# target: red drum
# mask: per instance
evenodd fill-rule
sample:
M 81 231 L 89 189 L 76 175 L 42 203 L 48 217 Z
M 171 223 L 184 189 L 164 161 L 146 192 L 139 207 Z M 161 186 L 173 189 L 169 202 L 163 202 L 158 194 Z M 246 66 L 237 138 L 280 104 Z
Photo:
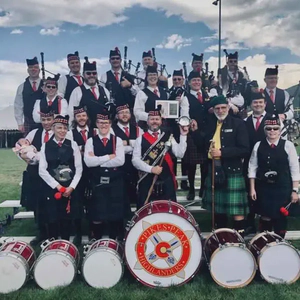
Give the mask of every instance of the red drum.
M 93 240 L 91 244 L 86 246 L 84 252 L 84 258 L 82 266 L 82 273 L 85 280 L 90 286 L 97 288 L 108 288 L 112 287 L 118 283 L 121 279 L 123 275 L 124 271 L 123 261 L 124 251 L 120 244 L 116 241 L 111 239 L 102 239 L 97 241 Z
M 159 200 L 148 204 L 135 213 L 135 215 L 129 223 L 125 240 L 125 256 L 128 267 L 131 273 L 143 284 L 150 287 L 167 287 L 173 285 L 181 285 L 191 280 L 199 269 L 202 255 L 202 239 L 198 225 L 192 215 L 182 206 L 174 202 L 163 200 Z
M 66 286 L 72 283 L 77 273 L 77 269 L 78 265 L 80 259 L 79 252 L 75 245 L 70 242 L 66 240 L 47 240 L 41 245 L 42 251 L 35 264 L 34 269 L 34 277 L 36 282 L 41 288 L 45 290 L 61 286 Z
M 24 242 L 20 241 L 10 241 L 3 244 L 0 249 L 0 293 L 7 293 L 18 290 L 23 286 L 28 279 L 30 271 L 36 259 L 36 256 L 34 251 L 30 245 Z
M 249 284 L 254 278 L 257 268 L 255 259 L 250 251 L 246 247 L 244 240 L 237 231 L 227 228 L 214 230 L 207 238 L 204 247 L 204 254 L 209 267 L 212 278 L 218 284 L 226 288 L 234 288 L 243 287 Z
M 280 236 L 274 233 L 268 232 L 264 232 L 255 236 L 249 243 L 249 248 L 253 254 L 257 259 L 258 264 L 261 275 L 262 278 L 268 282 L 273 283 L 284 283 L 289 284 L 294 282 L 299 279 L 300 275 L 300 259 L 299 252 L 291 245 Z

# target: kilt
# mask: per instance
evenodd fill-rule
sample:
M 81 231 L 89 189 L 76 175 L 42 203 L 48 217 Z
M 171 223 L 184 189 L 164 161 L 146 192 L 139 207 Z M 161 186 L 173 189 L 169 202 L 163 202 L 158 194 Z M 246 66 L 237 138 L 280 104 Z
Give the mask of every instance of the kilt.
M 190 134 L 188 134 L 187 137 L 187 148 L 184 156 L 182 160 L 184 162 L 182 163 L 191 164 L 202 164 L 207 158 L 205 154 L 204 153 L 200 153 L 192 138 Z
M 216 189 L 216 187 L 214 193 L 215 213 L 231 215 L 247 215 L 248 211 L 249 212 L 247 195 L 245 185 L 245 180 L 242 173 L 230 174 L 226 174 L 226 188 Z M 209 163 L 209 168 L 207 177 L 206 177 L 204 193 L 202 203 L 204 208 L 211 212 L 212 198 L 212 188 L 211 190 L 212 182 L 212 167 Z

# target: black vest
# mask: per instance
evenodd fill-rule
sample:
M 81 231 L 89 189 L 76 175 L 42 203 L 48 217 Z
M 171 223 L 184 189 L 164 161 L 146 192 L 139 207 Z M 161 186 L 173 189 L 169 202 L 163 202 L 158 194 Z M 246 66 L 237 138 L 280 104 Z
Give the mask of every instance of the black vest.
M 285 109 L 285 95 L 284 90 L 277 88 L 276 87 L 276 92 L 275 103 L 273 103 L 268 93 L 265 88 L 264 92 L 266 99 L 267 104 L 266 105 L 266 112 L 272 115 L 273 114 L 283 114 Z
M 133 108 L 134 104 L 134 97 L 131 93 L 129 89 L 130 88 L 123 88 L 120 84 L 116 79 L 112 71 L 106 71 L 107 79 L 105 86 L 108 90 L 112 89 L 112 96 L 115 98 L 117 106 L 122 105 L 128 104 L 131 109 Z M 123 78 L 126 74 L 122 71 L 121 76 L 121 78 L 120 82 L 123 81 Z
M 80 132 L 78 132 L 77 128 L 74 128 L 72 131 L 73 136 L 73 140 L 77 143 L 78 146 L 82 146 L 86 144 L 85 143 L 82 136 Z M 93 134 L 93 130 L 89 130 L 87 133 L 87 139 L 89 139 L 89 138 L 94 136 Z
M 60 112 L 59 109 L 59 99 L 63 99 L 59 96 L 55 96 L 57 97 L 52 101 L 52 105 L 50 107 L 48 104 L 46 97 L 46 95 L 44 95 L 40 102 L 40 111 L 48 111 L 49 108 L 51 108 L 51 111 L 55 114 L 61 114 L 61 111 Z M 61 107 L 60 106 L 60 111 L 61 109 Z
M 43 98 L 42 83 L 42 79 L 36 91 L 33 91 L 31 84 L 29 80 L 29 77 L 27 77 L 24 83 L 22 94 L 24 107 L 23 109 L 24 113 L 24 116 L 30 119 L 31 120 L 33 120 L 32 116 L 34 105 L 36 100 L 41 99 Z
M 75 76 L 66 75 L 67 81 L 67 83 L 64 97 L 67 101 L 69 104 L 69 100 L 72 92 L 75 88 L 79 86 L 79 85 L 75 78 L 73 77 Z M 83 82 L 83 78 L 81 77 L 82 78 L 82 82 Z
M 143 89 L 143 91 L 147 96 L 148 98 L 146 102 L 145 103 L 145 112 L 147 112 L 155 110 L 155 101 L 158 100 L 162 99 L 163 100 L 167 100 L 168 98 L 166 91 L 166 90 L 160 87 L 158 87 L 159 93 L 160 93 L 160 97 L 159 97 L 152 92 L 147 88 Z
M 161 174 L 158 176 L 163 179 L 164 179 L 172 175 L 171 174 L 171 173 L 168 165 L 165 160 L 164 160 L 162 164 L 163 170 Z M 151 145 L 146 139 L 143 134 L 141 142 L 141 155 L 143 158 L 144 153 L 148 150 Z M 164 143 L 169 140 L 170 134 L 171 133 L 165 132 L 165 135 L 160 139 L 160 143 Z M 158 165 L 159 163 L 155 164 Z
M 51 176 L 55 177 L 55 169 L 56 169 L 61 165 L 65 165 L 69 167 L 73 172 L 71 177 L 73 178 L 75 174 L 74 155 L 72 145 L 70 140 L 66 139 L 64 141 L 61 147 L 59 147 L 57 143 L 53 140 L 53 136 L 45 145 L 45 154 L 46 160 L 48 164 L 47 170 Z
M 285 150 L 285 145 L 286 141 L 281 139 L 280 139 L 278 144 L 275 148 L 271 148 L 266 139 L 261 141 L 261 142 L 258 148 L 257 153 L 258 164 L 257 177 L 260 178 L 264 174 L 269 171 L 276 171 L 278 175 L 278 183 L 283 181 L 290 180 L 291 176 L 290 171 L 288 159 L 288 155 Z
M 86 106 L 89 117 L 91 121 L 91 126 L 92 128 L 96 126 L 96 116 L 102 111 L 106 110 L 104 104 L 107 103 L 108 99 L 102 86 L 98 85 L 99 91 L 99 96 L 98 100 L 96 99 L 91 91 L 91 89 L 86 89 L 84 85 L 80 86 L 82 93 L 82 97 L 80 102 L 80 106 Z

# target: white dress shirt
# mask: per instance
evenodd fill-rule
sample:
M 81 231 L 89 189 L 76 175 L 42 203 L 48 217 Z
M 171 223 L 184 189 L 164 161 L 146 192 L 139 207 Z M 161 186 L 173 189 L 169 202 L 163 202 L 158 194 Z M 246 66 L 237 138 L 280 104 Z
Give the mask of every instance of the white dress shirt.
M 289 140 L 285 141 L 285 145 L 284 149 L 288 156 L 288 160 L 292 179 L 292 181 L 299 181 L 300 179 L 300 173 L 299 168 L 298 157 L 296 149 L 293 143 Z M 256 178 L 257 168 L 258 170 L 258 164 L 257 151 L 259 147 L 261 142 L 260 141 L 255 144 L 255 145 L 252 152 L 249 163 L 248 168 L 248 178 Z M 279 138 L 277 141 L 273 143 L 277 146 L 279 141 Z M 271 145 L 271 143 L 267 140 L 268 144 Z
M 151 173 L 152 166 L 149 165 L 142 160 L 142 147 L 141 149 L 142 136 L 141 136 L 137 138 L 137 139 L 134 147 L 132 159 L 133 166 L 137 169 L 144 172 Z M 180 135 L 180 140 L 179 144 L 176 142 L 174 138 L 172 138 L 171 143 L 171 149 L 174 155 L 178 158 L 183 158 L 184 155 L 187 147 L 186 139 L 187 141 L 187 136 L 184 136 Z M 161 134 L 161 132 L 159 129 L 158 134 L 159 132 L 158 138 L 160 138 Z M 152 135 L 154 133 L 150 130 L 147 131 Z
M 61 76 L 58 82 L 58 95 L 62 97 L 63 99 L 65 96 L 66 90 L 68 79 L 67 80 L 67 75 L 62 75 L 64 76 Z M 71 78 L 73 76 L 76 82 L 79 84 L 78 79 L 75 77 L 78 76 L 71 72 L 68 74 Z M 80 73 L 79 76 L 81 76 L 82 82 L 84 81 L 82 76 Z
M 46 159 L 45 152 L 45 144 L 43 144 L 40 152 L 39 173 L 40 177 L 53 189 L 55 189 L 59 184 L 49 173 L 47 170 L 48 166 L 48 163 Z M 75 173 L 72 181 L 69 187 L 76 188 L 80 180 L 82 173 L 83 168 L 82 165 L 82 160 L 79 148 L 76 142 L 72 141 L 71 142 L 71 146 L 73 150 L 74 158 Z M 57 143 L 58 143 L 58 141 L 54 138 L 53 141 Z
M 286 112 L 285 113 L 287 117 L 287 120 L 290 120 L 294 118 L 294 109 L 293 104 L 291 104 L 290 109 Z M 285 107 L 289 101 L 290 97 L 289 93 L 285 90 L 284 91 L 284 92 L 285 97 L 284 102 Z M 276 94 L 277 88 L 273 88 L 275 89 L 272 89 L 274 93 L 274 99 L 276 99 Z M 266 90 L 269 96 L 270 96 L 270 89 L 266 87 Z
M 24 106 L 23 97 L 22 92 L 23 94 L 24 83 L 22 83 L 17 89 L 17 90 L 14 102 L 14 114 L 16 121 L 18 125 L 23 125 L 24 123 Z M 39 78 L 35 80 L 34 81 L 36 82 L 36 87 L 38 90 L 39 84 L 40 86 L 41 79 Z M 31 86 L 33 86 L 33 81 L 34 80 L 29 79 Z
M 41 123 L 40 110 L 40 104 L 41 100 L 39 99 L 35 102 L 34 106 L 32 116 L 35 123 Z M 61 101 L 61 110 L 60 115 L 67 115 L 68 113 L 68 104 L 66 99 L 62 98 Z M 46 97 L 46 99 L 49 106 L 49 101 L 50 101 L 48 97 Z M 55 97 L 51 100 L 54 101 L 57 95 L 55 95 Z
M 109 155 L 99 156 L 91 156 L 90 157 L 89 152 L 94 152 L 93 139 L 91 138 L 88 139 L 85 146 L 84 158 L 85 164 L 86 162 L 87 167 L 96 167 L 100 166 L 101 167 L 112 168 L 119 167 L 123 165 L 125 161 L 125 154 L 124 150 L 123 141 L 118 137 L 116 137 L 116 157 L 112 159 L 110 159 Z M 104 136 L 103 136 L 99 134 L 98 136 L 101 141 Z M 106 137 L 109 141 L 110 137 L 110 134 L 109 133 Z
M 79 106 L 80 102 L 82 98 L 82 91 L 80 86 L 77 86 L 72 92 L 70 96 L 69 103 L 69 107 L 68 111 L 69 117 L 69 123 L 70 125 L 74 118 L 74 106 Z M 97 97 L 98 99 L 99 97 L 99 90 L 98 85 L 95 85 L 95 93 Z M 108 90 L 104 87 L 104 90 L 108 100 L 110 100 L 110 94 Z M 92 92 L 92 87 L 85 83 L 83 84 L 86 89 L 90 89 Z

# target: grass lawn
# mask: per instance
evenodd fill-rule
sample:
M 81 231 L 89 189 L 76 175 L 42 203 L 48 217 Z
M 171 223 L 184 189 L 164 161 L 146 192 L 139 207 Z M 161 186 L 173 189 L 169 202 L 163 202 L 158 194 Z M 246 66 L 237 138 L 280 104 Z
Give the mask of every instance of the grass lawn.
M 212 279 L 207 268 L 205 263 L 203 263 L 199 272 L 193 280 L 181 287 L 171 287 L 167 289 L 154 289 L 148 288 L 137 282 L 126 269 L 121 282 L 113 288 L 106 290 L 98 290 L 87 286 L 82 278 L 79 274 L 76 279 L 70 286 L 49 291 L 43 291 L 35 284 L 34 280 L 30 280 L 23 288 L 16 292 L 5 295 L 0 295 L 0 300 L 9 299 L 16 299 L 20 300 L 31 299 L 106 299 L 110 300 L 125 299 L 131 300 L 156 299 L 163 300 L 172 299 L 172 300 L 183 299 L 189 300 L 196 299 L 212 299 L 216 300 L 237 299 L 266 299 L 287 299 L 300 299 L 300 282 L 288 286 L 282 285 L 271 285 L 261 280 L 259 276 L 254 279 L 250 285 L 242 289 L 228 290 L 218 286 Z M 0 202 L 8 199 L 13 200 L 20 198 L 20 188 L 19 183 L 22 178 L 22 172 L 25 168 L 25 163 L 17 159 L 11 150 L 0 150 Z M 5 228 L 5 236 L 18 236 L 22 235 L 26 236 L 35 234 L 35 226 L 33 220 L 16 220 L 7 228 Z M 210 231 L 210 215 L 204 213 L 195 215 L 202 231 Z M 289 230 L 300 230 L 300 220 L 295 218 L 289 220 Z M 0 209 L 0 219 L 4 218 L 6 213 L 11 213 L 13 209 Z M 300 249 L 300 240 L 293 244 Z M 55 276 L 55 269 L 51 275 Z M 36 249 L 38 255 L 40 249 Z M 105 270 L 99 270 L 99 272 L 105 272 Z

